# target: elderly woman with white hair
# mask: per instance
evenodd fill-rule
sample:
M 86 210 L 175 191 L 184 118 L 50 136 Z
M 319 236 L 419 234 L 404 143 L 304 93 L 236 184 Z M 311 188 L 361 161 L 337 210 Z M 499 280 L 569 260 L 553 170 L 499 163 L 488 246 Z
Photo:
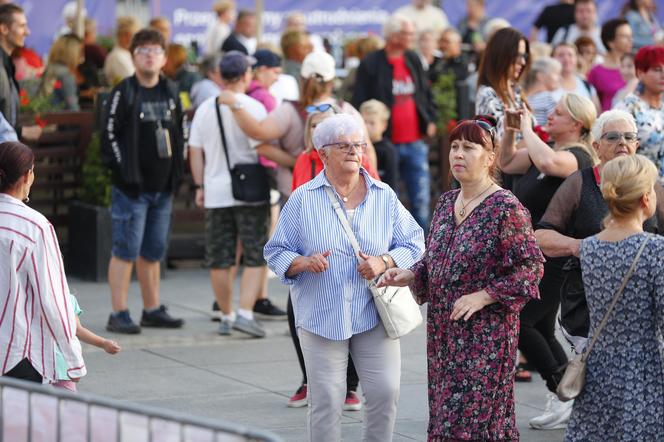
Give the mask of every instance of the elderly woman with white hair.
M 610 110 L 601 114 L 592 127 L 593 145 L 599 158 L 599 165 L 580 170 L 570 175 L 557 190 L 537 226 L 536 234 L 539 245 L 545 255 L 550 258 L 563 257 L 570 258 L 563 268 L 567 273 L 565 277 L 566 286 L 561 291 L 561 325 L 566 336 L 578 351 L 583 350 L 590 323 L 583 293 L 584 288 L 578 258 L 581 241 L 600 232 L 603 227 L 603 221 L 609 210 L 600 190 L 601 180 L 601 172 L 606 163 L 617 157 L 635 154 L 639 146 L 636 123 L 632 115 L 622 110 Z M 657 207 L 654 215 L 643 223 L 644 231 L 662 234 L 664 230 L 664 189 L 656 183 Z M 581 301 L 581 306 L 573 309 L 572 301 Z M 568 295 L 575 292 L 580 294 L 572 299 Z M 573 320 L 580 317 L 584 320 Z
M 264 254 L 269 266 L 291 289 L 296 324 L 308 374 L 308 436 L 311 441 L 341 441 L 341 414 L 346 392 L 346 370 L 349 350 L 356 365 L 365 398 L 364 441 L 392 441 L 400 381 L 400 343 L 387 336 L 379 317 L 367 283 L 392 267 L 409 268 L 420 258 L 424 247 L 423 232 L 389 186 L 373 179 L 360 165 L 366 146 L 362 124 L 357 118 L 343 113 L 329 117 L 317 126 L 313 135 L 313 142 L 326 168 L 312 180 L 296 189 L 284 207 L 273 237 L 265 246 Z M 342 208 L 362 249 L 357 256 L 330 201 L 329 191 Z
M 528 103 L 534 115 L 537 124 L 543 126 L 546 124 L 548 115 L 552 112 L 557 103 L 559 96 L 556 92 L 560 87 L 561 75 L 561 63 L 556 59 L 549 57 L 543 57 L 536 60 L 532 63 L 529 71 L 526 76 L 525 83 L 526 94 Z

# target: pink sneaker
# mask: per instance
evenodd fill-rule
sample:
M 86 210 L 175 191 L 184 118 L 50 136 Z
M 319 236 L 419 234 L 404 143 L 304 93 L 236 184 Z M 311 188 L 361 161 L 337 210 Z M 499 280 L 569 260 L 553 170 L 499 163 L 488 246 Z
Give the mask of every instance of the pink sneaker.
M 297 390 L 294 395 L 291 396 L 288 401 L 288 407 L 297 408 L 307 406 L 307 384 L 302 384 Z
M 343 411 L 358 411 L 362 409 L 362 404 L 356 392 L 352 391 L 348 391 L 346 397 L 343 407 Z

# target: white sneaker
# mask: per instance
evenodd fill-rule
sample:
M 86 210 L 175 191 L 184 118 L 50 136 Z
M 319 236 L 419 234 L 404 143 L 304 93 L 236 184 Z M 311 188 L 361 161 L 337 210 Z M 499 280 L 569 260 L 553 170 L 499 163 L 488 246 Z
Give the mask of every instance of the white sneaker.
M 548 400 L 545 411 L 542 415 L 532 418 L 529 422 L 530 427 L 534 429 L 545 430 L 562 429 L 566 428 L 568 422 L 571 416 L 574 401 L 561 402 L 554 393 L 547 393 Z

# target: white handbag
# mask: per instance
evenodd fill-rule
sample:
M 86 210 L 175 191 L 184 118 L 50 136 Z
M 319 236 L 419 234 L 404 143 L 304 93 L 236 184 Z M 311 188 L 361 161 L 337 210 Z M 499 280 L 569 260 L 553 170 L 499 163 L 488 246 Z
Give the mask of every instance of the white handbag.
M 376 308 L 388 336 L 393 339 L 397 339 L 413 331 L 423 320 L 420 309 L 408 287 L 389 287 L 377 288 L 374 280 L 366 282 L 372 294 Z M 358 242 L 339 202 L 330 188 L 325 186 L 326 192 L 341 223 L 352 245 L 358 262 L 362 261 L 359 255 L 360 247 Z

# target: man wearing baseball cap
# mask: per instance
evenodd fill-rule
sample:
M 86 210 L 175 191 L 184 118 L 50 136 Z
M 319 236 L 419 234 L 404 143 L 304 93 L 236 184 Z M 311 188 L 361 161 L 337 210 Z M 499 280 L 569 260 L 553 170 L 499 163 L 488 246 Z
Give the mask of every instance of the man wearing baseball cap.
M 237 124 L 229 106 L 219 105 L 215 96 L 203 102 L 198 108 L 193 120 L 189 139 L 192 173 L 196 187 L 195 204 L 206 209 L 206 264 L 210 269 L 211 282 L 217 303 L 221 311 L 221 322 L 218 332 L 222 335 L 230 335 L 232 328 L 255 337 L 265 337 L 265 330 L 254 317 L 253 309 L 260 292 L 267 270 L 263 255 L 263 248 L 268 238 L 270 215 L 268 202 L 250 203 L 234 200 L 229 170 L 238 164 L 258 163 L 258 154 L 264 154 L 261 143 L 248 137 Z M 220 63 L 221 76 L 224 89 L 235 95 L 234 107 L 244 109 L 259 121 L 268 115 L 262 103 L 244 94 L 252 80 L 251 67 L 257 60 L 238 51 L 231 51 L 224 55 Z M 236 246 L 241 241 L 244 267 L 240 285 L 240 300 L 237 312 L 232 310 L 232 292 L 236 261 Z M 216 106 L 218 106 L 225 136 L 227 159 L 222 141 Z

